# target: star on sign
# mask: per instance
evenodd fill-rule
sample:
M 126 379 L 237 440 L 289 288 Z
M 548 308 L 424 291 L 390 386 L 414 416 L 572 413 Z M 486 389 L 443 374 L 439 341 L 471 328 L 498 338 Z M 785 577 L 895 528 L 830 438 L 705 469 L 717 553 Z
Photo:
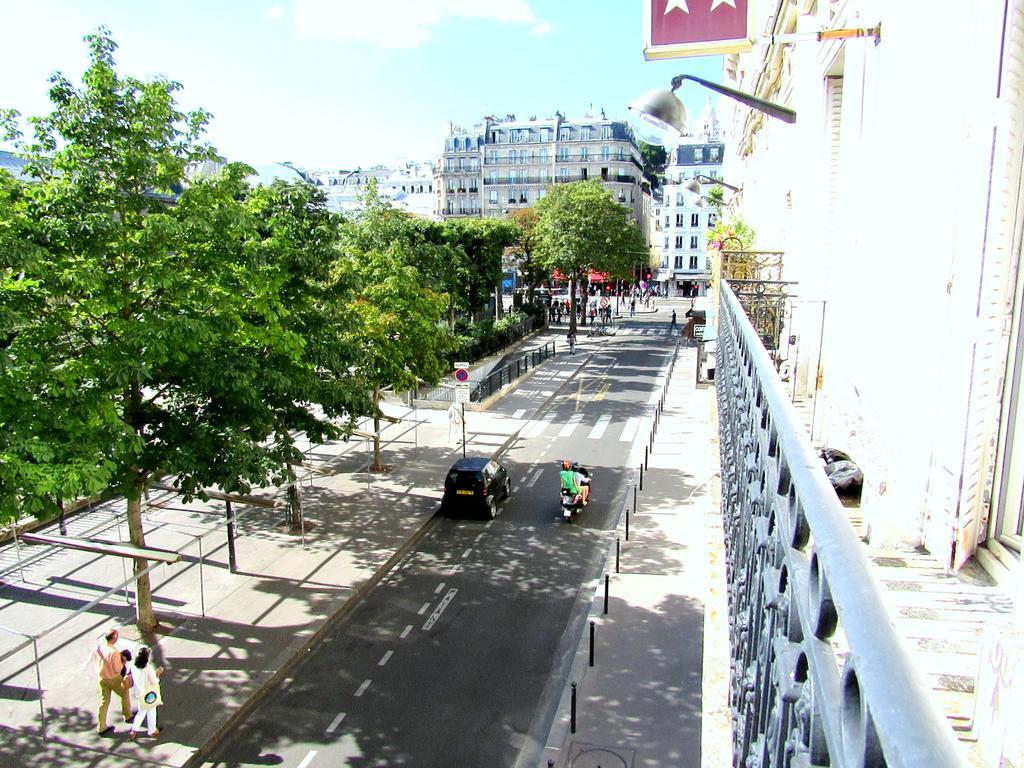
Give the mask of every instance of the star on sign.
M 714 11 L 718 6 L 723 5 L 728 5 L 736 9 L 735 0 L 712 0 L 710 11 Z
M 667 15 L 672 10 L 677 8 L 689 14 L 689 10 L 687 4 L 687 0 L 668 0 L 664 14 Z

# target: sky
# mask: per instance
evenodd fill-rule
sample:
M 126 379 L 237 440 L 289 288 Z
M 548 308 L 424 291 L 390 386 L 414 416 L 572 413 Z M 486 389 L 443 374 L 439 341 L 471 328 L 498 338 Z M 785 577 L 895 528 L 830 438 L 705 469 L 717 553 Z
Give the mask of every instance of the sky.
M 206 137 L 226 158 L 250 163 L 291 162 L 311 169 L 348 169 L 401 160 L 437 160 L 450 121 L 469 129 L 486 115 L 547 118 L 557 111 L 570 118 L 603 109 L 610 118 L 627 119 L 626 105 L 645 90 L 667 87 L 673 75 L 684 73 L 722 80 L 722 57 L 715 56 L 646 62 L 642 55 L 642 0 L 173 0 L 0 0 L 0 14 L 6 29 L 0 51 L 0 108 L 14 108 L 26 116 L 49 113 L 48 76 L 60 70 L 78 85 L 88 60 L 83 36 L 105 25 L 118 46 L 115 57 L 119 74 L 146 80 L 158 74 L 183 84 L 176 97 L 184 111 L 201 107 L 212 114 Z M 678 91 L 692 119 L 700 113 L 711 92 L 690 82 Z

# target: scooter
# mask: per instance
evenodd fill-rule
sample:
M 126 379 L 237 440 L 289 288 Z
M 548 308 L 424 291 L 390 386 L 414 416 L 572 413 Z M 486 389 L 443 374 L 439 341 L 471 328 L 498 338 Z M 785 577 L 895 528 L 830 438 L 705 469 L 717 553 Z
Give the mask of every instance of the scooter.
M 582 499 L 582 494 L 575 494 L 568 489 L 562 488 L 560 491 L 560 501 L 563 521 L 570 522 L 582 512 L 585 506 Z M 586 477 L 585 484 L 590 485 L 590 472 L 577 464 L 573 464 L 573 471 L 580 473 Z M 588 495 L 588 504 L 591 499 Z

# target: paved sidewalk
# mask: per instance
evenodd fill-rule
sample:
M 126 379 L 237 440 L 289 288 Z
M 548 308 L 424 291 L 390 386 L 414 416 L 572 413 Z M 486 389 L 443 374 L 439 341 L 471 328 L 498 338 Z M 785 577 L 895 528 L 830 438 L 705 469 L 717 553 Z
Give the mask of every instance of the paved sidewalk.
M 161 625 L 155 637 L 140 637 L 134 629 L 133 586 L 88 605 L 130 576 L 131 564 L 117 558 L 43 546 L 0 546 L 0 658 L 0 766 L 130 766 L 149 764 L 176 766 L 197 763 L 196 752 L 230 726 L 231 718 L 287 673 L 326 628 L 344 614 L 428 528 L 438 509 L 444 472 L 461 452 L 461 433 L 453 436 L 445 410 L 413 409 L 390 403 L 384 409 L 403 420 L 385 428 L 384 462 L 392 468 L 384 475 L 367 472 L 370 445 L 361 439 L 307 447 L 307 460 L 330 474 L 309 476 L 302 488 L 306 533 L 294 534 L 282 526 L 285 510 L 236 505 L 238 573 L 230 573 L 222 502 L 184 504 L 171 493 L 153 493 L 144 512 L 148 546 L 182 552 L 182 561 L 153 570 L 154 603 Z M 106 626 L 122 625 L 122 636 L 153 646 L 157 663 L 166 667 L 159 718 L 165 730 L 158 739 L 130 740 L 113 703 L 109 720 L 116 734 L 102 738 L 96 734 L 97 689 L 89 658 Z M 512 419 L 483 411 L 466 420 L 469 452 L 492 455 L 534 415 L 532 410 Z M 127 538 L 123 502 L 110 502 L 69 518 L 69 535 L 116 540 Z M 563 349 L 536 370 L 565 375 L 583 365 L 597 341 L 583 342 L 571 357 Z M 25 638 L 54 627 L 38 640 L 41 685 L 37 680 L 31 644 L 7 657 Z M 527 339 L 519 349 L 531 349 L 559 335 L 557 331 Z M 47 739 L 41 739 L 40 684 L 44 695 Z M 284 500 L 281 489 L 263 489 L 262 494 Z M 56 533 L 56 524 L 39 532 Z
M 731 764 L 730 723 L 727 703 L 728 647 L 724 586 L 724 551 L 718 511 L 718 447 L 713 390 L 695 386 L 696 349 L 681 345 L 667 386 L 643 480 L 634 511 L 632 493 L 627 495 L 628 536 L 625 510 L 612 536 L 604 573 L 595 586 L 593 601 L 562 700 L 539 765 L 579 768 L 626 766 L 712 766 L 722 768 Z M 634 465 L 642 465 L 647 432 L 638 436 Z M 576 729 L 571 731 L 572 683 L 576 684 Z M 594 666 L 589 666 L 591 624 L 594 632 Z M 608 579 L 608 606 L 605 614 L 605 574 Z M 616 571 L 616 539 L 620 549 Z

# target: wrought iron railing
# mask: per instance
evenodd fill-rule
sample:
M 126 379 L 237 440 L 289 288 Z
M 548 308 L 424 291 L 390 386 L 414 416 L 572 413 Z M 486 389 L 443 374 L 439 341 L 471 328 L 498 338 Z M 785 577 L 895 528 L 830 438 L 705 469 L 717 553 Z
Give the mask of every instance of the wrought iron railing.
M 772 362 L 728 282 L 723 280 L 720 296 L 716 383 L 720 422 L 723 520 L 726 541 L 732 663 L 731 701 L 734 723 L 734 765 L 755 768 L 766 766 L 835 766 L 863 768 L 963 765 L 951 731 L 924 687 L 890 621 L 860 544 L 787 398 Z

